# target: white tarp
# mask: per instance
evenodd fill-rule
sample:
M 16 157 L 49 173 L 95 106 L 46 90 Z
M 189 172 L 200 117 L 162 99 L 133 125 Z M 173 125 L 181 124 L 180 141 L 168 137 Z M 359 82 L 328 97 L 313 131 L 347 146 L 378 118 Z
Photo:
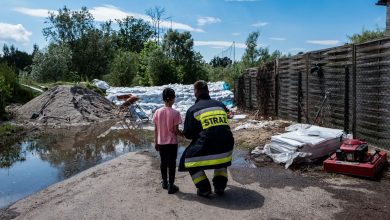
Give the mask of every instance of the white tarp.
M 298 157 L 311 160 L 325 156 L 330 153 L 334 152 L 340 145 L 343 137 L 343 131 L 339 129 L 333 129 L 322 127 L 312 125 L 312 126 L 304 124 L 296 124 L 286 128 L 289 132 L 277 135 L 271 137 L 271 142 L 265 145 L 263 150 L 256 149 L 251 153 L 263 153 L 271 157 L 276 163 L 284 163 L 287 169 L 293 162 L 298 160 Z
M 96 79 L 92 80 L 92 83 L 97 87 L 103 90 L 106 90 L 110 88 L 110 86 L 104 81 Z
M 117 95 L 132 94 L 137 96 L 141 99 L 137 102 L 147 115 L 151 116 L 154 111 L 160 107 L 164 106 L 162 99 L 162 93 L 163 89 L 168 87 L 172 88 L 175 92 L 176 96 L 176 100 L 173 108 L 177 109 L 181 114 L 183 118 L 189 107 L 195 103 L 195 99 L 193 91 L 193 85 L 170 84 L 168 85 L 159 86 L 143 87 L 138 86 L 136 87 L 110 87 L 106 92 L 107 95 L 106 98 L 118 105 L 122 104 L 124 101 L 119 101 L 116 97 Z M 227 88 L 225 82 L 209 82 L 208 85 L 210 93 L 211 98 L 224 102 L 227 107 L 231 107 L 233 100 L 233 94 L 230 90 L 226 90 Z

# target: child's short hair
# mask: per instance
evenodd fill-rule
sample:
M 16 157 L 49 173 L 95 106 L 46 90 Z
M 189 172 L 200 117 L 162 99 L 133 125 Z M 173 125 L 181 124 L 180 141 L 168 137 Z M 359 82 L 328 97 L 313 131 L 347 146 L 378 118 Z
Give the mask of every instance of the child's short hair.
M 175 91 L 173 89 L 169 88 L 165 88 L 162 93 L 162 97 L 164 101 L 169 101 L 173 100 L 176 96 L 175 95 Z

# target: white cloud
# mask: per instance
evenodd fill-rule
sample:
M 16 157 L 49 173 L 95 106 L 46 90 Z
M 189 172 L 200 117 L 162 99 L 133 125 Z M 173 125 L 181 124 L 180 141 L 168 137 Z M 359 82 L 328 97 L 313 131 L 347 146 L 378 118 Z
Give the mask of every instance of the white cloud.
M 277 37 L 273 37 L 269 38 L 270 40 L 281 41 L 285 41 L 286 39 L 287 38 Z
M 259 23 L 255 23 L 250 26 L 257 27 L 263 27 L 269 24 L 268 22 L 257 22 Z
M 140 14 L 137 13 L 125 12 L 114 6 L 108 5 L 103 5 L 105 6 L 95 7 L 89 9 L 90 13 L 92 14 L 96 21 L 105 22 L 103 21 L 118 19 L 122 19 L 128 16 L 132 16 L 136 18 L 144 19 L 148 19 L 150 18 L 146 15 Z
M 291 48 L 287 50 L 290 52 L 299 51 L 299 52 L 303 51 L 307 51 L 307 49 L 303 48 Z
M 203 46 L 220 47 L 228 47 L 232 46 L 233 42 L 229 41 L 194 41 L 194 45 L 197 46 Z M 235 46 L 237 48 L 246 48 L 246 45 L 242 43 L 237 43 L 236 41 Z
M 102 5 L 104 6 L 92 7 L 89 11 L 95 19 L 95 21 L 102 22 L 109 20 L 119 19 L 123 19 L 127 16 L 132 16 L 138 19 L 142 19 L 146 21 L 151 22 L 150 17 L 145 14 L 141 14 L 132 12 L 126 12 L 114 6 L 110 5 Z M 204 32 L 204 30 L 198 28 L 194 28 L 189 25 L 177 22 L 169 21 L 163 21 L 160 25 L 164 28 L 170 28 L 182 30 L 186 31 L 199 32 Z M 14 10 L 27 15 L 38 17 L 47 17 L 50 10 L 46 9 L 41 9 L 19 8 L 15 8 Z
M 32 33 L 25 29 L 22 24 L 18 24 L 14 25 L 15 24 L 1 23 L 0 21 L 0 41 L 4 41 L 7 42 L 9 41 L 19 43 L 25 43 L 29 41 L 29 37 L 33 34 Z
M 18 12 L 24 14 L 36 17 L 48 17 L 49 14 L 48 14 L 50 10 L 46 9 L 35 9 L 19 7 L 20 8 L 14 8 L 13 10 Z
M 197 20 L 197 24 L 200 26 L 208 25 L 211 24 L 220 23 L 221 21 L 221 19 L 212 17 L 199 17 Z
M 133 17 L 138 19 L 142 19 L 146 21 L 151 22 L 151 18 L 148 15 L 131 12 L 125 12 L 114 6 L 110 5 L 106 5 L 98 7 L 94 7 L 90 9 L 89 10 L 97 22 L 98 21 L 102 22 L 112 19 L 110 20 L 118 19 L 122 19 L 128 16 L 133 16 Z M 194 28 L 189 25 L 177 22 L 172 21 L 164 21 L 162 22 L 161 22 L 160 26 L 164 28 L 170 28 L 182 30 L 186 31 L 199 32 L 204 32 L 204 30 L 198 28 Z
M 231 34 L 234 36 L 238 36 L 242 34 L 240 33 L 236 32 Z
M 308 40 L 305 42 L 312 44 L 322 45 L 327 46 L 332 46 L 337 45 L 341 42 L 338 40 Z

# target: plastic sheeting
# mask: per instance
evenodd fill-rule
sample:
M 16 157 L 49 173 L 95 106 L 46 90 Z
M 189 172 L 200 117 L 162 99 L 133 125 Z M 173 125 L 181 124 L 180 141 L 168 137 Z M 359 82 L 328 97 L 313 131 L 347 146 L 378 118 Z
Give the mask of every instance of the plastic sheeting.
M 96 79 L 92 80 L 92 83 L 97 87 L 103 90 L 107 90 L 111 87 L 108 85 L 109 84 L 104 81 Z
M 327 155 L 335 151 L 341 144 L 343 136 L 343 130 L 335 129 L 303 124 L 296 124 L 286 128 L 289 132 L 277 135 L 271 137 L 271 142 L 265 145 L 263 150 L 255 149 L 252 153 L 256 154 L 261 153 L 265 154 L 272 158 L 277 163 L 284 163 L 286 169 L 295 162 L 305 160 L 313 160 Z

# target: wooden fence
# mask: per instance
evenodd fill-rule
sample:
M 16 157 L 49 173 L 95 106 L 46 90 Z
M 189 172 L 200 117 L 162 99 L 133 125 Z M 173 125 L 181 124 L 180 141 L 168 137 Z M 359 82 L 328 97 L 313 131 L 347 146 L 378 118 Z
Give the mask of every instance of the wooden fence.
M 376 145 L 390 149 L 390 38 L 382 39 L 360 44 L 352 44 L 298 55 L 273 61 L 260 67 L 246 70 L 240 78 L 235 80 L 235 101 L 238 106 L 245 109 L 258 110 L 263 115 L 270 115 L 293 121 L 308 123 L 314 123 L 314 119 L 317 118 L 316 123 L 326 127 L 340 128 L 353 133 L 355 137 L 364 139 Z

